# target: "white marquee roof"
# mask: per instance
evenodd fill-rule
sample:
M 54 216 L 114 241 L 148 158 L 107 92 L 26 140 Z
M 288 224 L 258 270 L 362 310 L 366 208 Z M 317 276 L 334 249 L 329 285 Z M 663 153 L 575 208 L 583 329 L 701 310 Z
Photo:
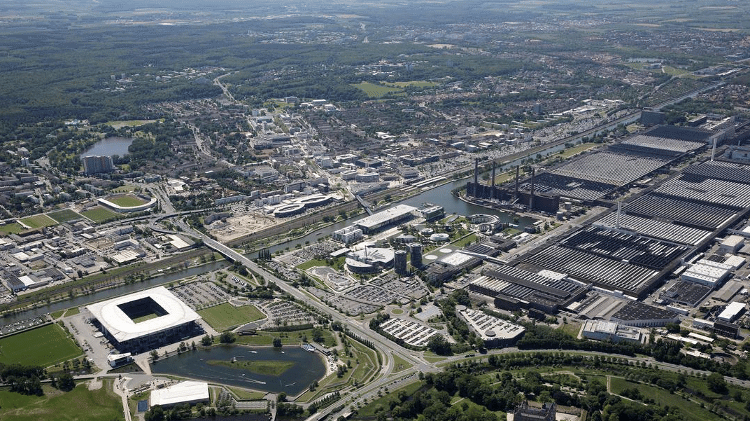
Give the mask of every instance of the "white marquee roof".
M 118 342 L 122 342 L 164 330 L 200 319 L 200 316 L 163 286 L 162 286 L 86 306 L 86 307 Z M 149 297 L 166 311 L 166 315 L 141 322 L 135 323 L 120 309 L 119 305 L 141 299 Z

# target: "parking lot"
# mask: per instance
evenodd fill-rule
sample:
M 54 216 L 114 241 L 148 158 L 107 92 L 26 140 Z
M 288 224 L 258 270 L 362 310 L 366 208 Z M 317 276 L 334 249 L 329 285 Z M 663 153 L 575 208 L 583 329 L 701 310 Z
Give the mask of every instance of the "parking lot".
M 337 295 L 314 287 L 311 287 L 307 290 L 329 305 L 348 315 L 353 316 L 372 313 L 378 310 L 383 306 L 355 301 L 344 296 Z
M 30 328 L 36 326 L 40 325 L 48 320 L 48 316 L 40 316 L 34 318 L 18 321 L 11 324 L 0 327 L 0 336 L 10 334 Z
M 176 287 L 171 290 L 173 293 L 194 310 L 198 310 L 216 305 L 225 302 L 232 297 L 212 282 L 193 282 Z
M 285 324 L 288 325 L 295 325 L 306 324 L 315 322 L 315 317 L 304 309 L 289 301 L 274 301 L 266 303 L 262 308 L 263 310 L 268 316 L 268 321 L 265 325 L 271 325 L 280 326 Z

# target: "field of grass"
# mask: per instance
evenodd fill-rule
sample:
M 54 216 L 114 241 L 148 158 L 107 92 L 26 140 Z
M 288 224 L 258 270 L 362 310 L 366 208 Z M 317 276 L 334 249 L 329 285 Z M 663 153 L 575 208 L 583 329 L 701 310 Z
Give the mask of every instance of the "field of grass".
M 236 397 L 239 400 L 259 400 L 263 399 L 266 394 L 265 392 L 261 392 L 248 390 L 236 387 L 227 387 Z
M 83 217 L 75 211 L 68 209 L 59 210 L 47 213 L 47 215 L 58 222 L 58 223 L 62 223 L 78 219 L 82 219 Z
M 75 344 L 72 339 L 69 339 L 63 329 L 58 324 L 51 324 L 0 339 L 0 362 L 7 364 L 14 363 L 25 365 L 35 365 L 46 367 L 80 356 L 83 352 Z
M 148 202 L 136 196 L 132 195 L 117 195 L 119 196 L 108 197 L 107 200 L 119 206 L 124 207 L 132 207 L 139 206 Z
M 80 313 L 80 309 L 77 307 L 72 307 L 72 308 L 60 310 L 57 311 L 52 313 L 51 316 L 54 320 L 55 319 L 66 316 L 70 316 L 75 315 Z
M 82 212 L 81 213 L 82 215 L 88 218 L 97 223 L 101 223 L 120 218 L 118 214 L 114 212 L 100 206 L 98 206 Z
M 391 393 L 375 400 L 366 405 L 359 410 L 355 419 L 368 419 L 376 417 L 376 410 L 379 408 L 387 408 L 389 407 L 388 403 L 396 396 L 398 391 L 404 391 L 407 396 L 413 396 L 421 387 L 423 382 L 415 382 L 402 388 L 391 391 Z
M 7 224 L 1 225 L 0 226 L 0 234 L 7 235 L 11 234 L 15 234 L 25 231 L 24 227 L 16 222 L 15 222 Z
M 574 337 L 576 337 L 577 336 L 579 332 L 581 327 L 581 323 L 568 323 L 559 327 L 558 329 L 563 331 Z
M 263 331 L 259 331 L 254 335 L 243 335 L 237 337 L 237 343 L 254 346 L 271 346 L 274 338 L 280 338 L 283 345 L 299 345 L 306 341 L 312 341 L 312 329 L 305 329 L 305 330 L 285 332 Z M 324 340 L 322 344 L 327 347 L 332 347 L 336 345 L 336 341 L 330 331 L 323 329 L 323 336 Z
M 409 81 L 407 82 L 385 82 L 384 85 L 402 88 L 407 87 L 434 87 L 439 85 L 438 83 L 426 81 Z
M 294 362 L 289 361 L 267 360 L 269 361 L 251 360 L 239 360 L 235 362 L 223 360 L 208 360 L 207 364 L 211 365 L 227 367 L 232 369 L 248 371 L 255 374 L 275 376 L 280 376 L 294 366 Z
M 583 144 L 576 145 L 571 148 L 568 148 L 564 150 L 558 155 L 564 159 L 566 159 L 572 156 L 600 145 L 595 143 L 581 143 Z
M 116 129 L 119 129 L 123 127 L 136 127 L 156 122 L 158 120 L 129 120 L 125 121 L 110 121 L 104 124 L 111 126 Z
M 476 242 L 477 237 L 476 234 L 470 234 L 450 244 L 455 247 L 458 248 L 462 248 L 471 243 Z
M 45 227 L 55 225 L 57 225 L 58 222 L 48 216 L 43 214 L 39 214 L 21 219 L 19 220 L 24 224 L 32 229 Z
M 412 366 L 413 365 L 400 357 L 396 355 L 394 355 L 394 367 L 393 372 L 398 372 L 411 368 Z
M 374 84 L 370 82 L 363 82 L 356 84 L 351 85 L 361 90 L 367 94 L 371 98 L 380 98 L 387 95 L 403 93 L 403 89 L 399 87 L 391 87 L 378 84 Z
M 327 262 L 325 260 L 317 259 L 313 259 L 296 266 L 300 269 L 302 270 L 306 270 L 313 267 L 327 266 Z
M 643 396 L 652 399 L 662 406 L 667 405 L 671 407 L 677 407 L 686 421 L 699 421 L 711 419 L 715 419 L 717 417 L 698 404 L 694 402 L 687 400 L 676 394 L 672 394 L 666 390 L 648 385 L 643 384 L 633 383 L 621 378 L 615 377 L 611 377 L 611 393 L 619 394 L 624 390 L 630 388 L 637 388 Z
M 43 386 L 45 396 L 29 396 L 11 392 L 6 388 L 0 389 L 0 401 L 2 405 L 0 409 L 0 419 L 20 421 L 57 420 L 121 420 L 123 415 L 121 398 L 113 393 L 111 380 L 104 380 L 103 386 L 96 390 L 88 390 L 85 384 L 81 384 L 69 392 L 63 392 L 48 386 Z
M 254 306 L 250 305 L 240 307 L 236 307 L 228 303 L 226 303 L 198 311 L 205 321 L 215 329 L 220 332 L 235 327 L 254 321 L 262 319 L 266 317 L 263 313 Z
M 399 315 L 404 313 L 404 310 L 400 308 L 395 308 L 390 312 L 395 315 Z
M 123 185 L 112 190 L 113 192 L 118 193 L 132 193 L 136 188 L 136 186 L 132 185 Z

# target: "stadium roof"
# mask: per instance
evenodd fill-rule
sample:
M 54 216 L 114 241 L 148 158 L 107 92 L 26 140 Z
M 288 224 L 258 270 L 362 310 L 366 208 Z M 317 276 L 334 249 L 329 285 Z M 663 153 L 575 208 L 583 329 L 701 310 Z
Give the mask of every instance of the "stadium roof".
M 97 303 L 86 307 L 117 341 L 122 342 L 164 330 L 200 319 L 200 316 L 163 286 L 151 289 Z M 120 306 L 144 299 L 149 299 L 164 310 L 164 315 L 136 323 L 123 310 Z

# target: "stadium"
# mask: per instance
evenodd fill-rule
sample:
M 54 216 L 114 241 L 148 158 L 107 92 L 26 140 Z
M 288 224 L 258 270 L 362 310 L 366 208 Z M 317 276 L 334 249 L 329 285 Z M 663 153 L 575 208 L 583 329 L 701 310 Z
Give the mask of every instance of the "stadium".
M 112 344 L 117 349 L 122 352 L 140 353 L 202 333 L 200 326 L 195 322 L 202 318 L 163 286 L 93 304 L 86 307 L 92 321 Z

